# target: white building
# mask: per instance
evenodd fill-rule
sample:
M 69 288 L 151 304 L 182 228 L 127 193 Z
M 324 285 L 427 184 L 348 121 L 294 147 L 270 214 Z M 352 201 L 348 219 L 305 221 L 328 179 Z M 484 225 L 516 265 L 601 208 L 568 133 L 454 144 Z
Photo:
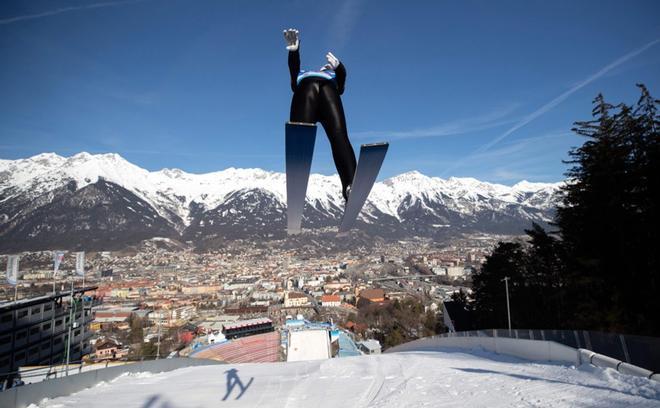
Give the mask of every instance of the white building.
M 321 306 L 326 307 L 339 307 L 341 304 L 341 299 L 339 295 L 323 295 L 321 298 Z
M 358 348 L 359 346 L 360 350 L 366 354 L 380 354 L 381 352 L 381 346 L 380 344 L 377 340 L 371 339 L 363 341 L 362 341 L 358 343 Z
M 308 297 L 305 294 L 298 292 L 286 292 L 284 302 L 284 307 L 297 307 L 306 306 L 310 305 Z

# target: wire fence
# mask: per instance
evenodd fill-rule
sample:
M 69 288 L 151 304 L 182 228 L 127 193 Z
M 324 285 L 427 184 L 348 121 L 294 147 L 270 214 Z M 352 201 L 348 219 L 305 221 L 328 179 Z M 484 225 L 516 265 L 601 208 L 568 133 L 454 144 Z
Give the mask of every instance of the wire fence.
M 572 347 L 586 349 L 656 372 L 660 372 L 660 338 L 644 336 L 600 332 L 581 330 L 550 330 L 528 329 L 487 329 L 479 330 L 439 334 L 440 337 L 462 336 L 469 337 L 498 337 L 552 341 Z

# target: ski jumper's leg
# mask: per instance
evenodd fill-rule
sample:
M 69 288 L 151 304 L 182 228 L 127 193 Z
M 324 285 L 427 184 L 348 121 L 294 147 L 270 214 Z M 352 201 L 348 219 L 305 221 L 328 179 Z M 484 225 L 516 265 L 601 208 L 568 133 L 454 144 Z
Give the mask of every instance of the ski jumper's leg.
M 346 122 L 342 103 L 336 86 L 332 82 L 327 82 L 321 85 L 319 103 L 319 119 L 330 141 L 334 162 L 338 172 L 342 185 L 342 192 L 345 199 L 347 198 L 347 187 L 352 184 L 356 168 L 356 160 L 354 151 L 348 137 Z
M 288 52 L 288 65 L 290 73 L 291 88 L 294 93 L 291 104 L 290 115 L 290 122 L 301 122 L 315 124 L 318 120 L 317 116 L 318 108 L 319 84 L 315 81 L 304 80 L 298 86 L 297 81 L 297 77 L 300 70 L 300 54 L 298 50 Z
M 318 120 L 319 83 L 318 81 L 303 80 L 296 88 L 292 100 L 290 114 L 290 122 L 301 122 L 315 124 Z

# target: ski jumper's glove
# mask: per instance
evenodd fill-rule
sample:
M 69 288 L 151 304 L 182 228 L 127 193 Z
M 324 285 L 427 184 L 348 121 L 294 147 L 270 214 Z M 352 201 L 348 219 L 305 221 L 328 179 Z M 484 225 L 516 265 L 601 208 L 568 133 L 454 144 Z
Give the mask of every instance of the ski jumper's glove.
M 335 71 L 340 64 L 340 61 L 330 52 L 329 51 L 326 55 L 326 58 L 328 62 L 328 65 Z
M 299 47 L 299 31 L 296 29 L 290 28 L 283 31 L 284 36 L 287 44 L 286 49 L 289 51 L 297 51 Z

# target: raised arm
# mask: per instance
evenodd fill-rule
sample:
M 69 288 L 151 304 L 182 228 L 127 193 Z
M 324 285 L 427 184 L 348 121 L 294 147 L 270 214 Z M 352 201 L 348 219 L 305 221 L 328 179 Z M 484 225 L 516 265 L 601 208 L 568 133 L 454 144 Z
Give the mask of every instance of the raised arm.
M 344 93 L 346 77 L 347 75 L 345 67 L 342 62 L 340 64 L 336 70 L 335 69 L 336 75 L 336 79 L 338 87 L 338 91 L 341 96 Z
M 339 94 L 342 95 L 344 91 L 346 76 L 347 75 L 345 67 L 331 52 L 326 53 L 326 58 L 329 64 L 335 72 L 336 76 L 336 81 L 338 89 Z
M 284 36 L 287 43 L 286 47 L 289 52 L 288 55 L 288 63 L 290 74 L 291 85 L 292 91 L 295 91 L 297 84 L 297 77 L 300 71 L 299 37 L 299 31 L 291 28 L 284 31 Z

